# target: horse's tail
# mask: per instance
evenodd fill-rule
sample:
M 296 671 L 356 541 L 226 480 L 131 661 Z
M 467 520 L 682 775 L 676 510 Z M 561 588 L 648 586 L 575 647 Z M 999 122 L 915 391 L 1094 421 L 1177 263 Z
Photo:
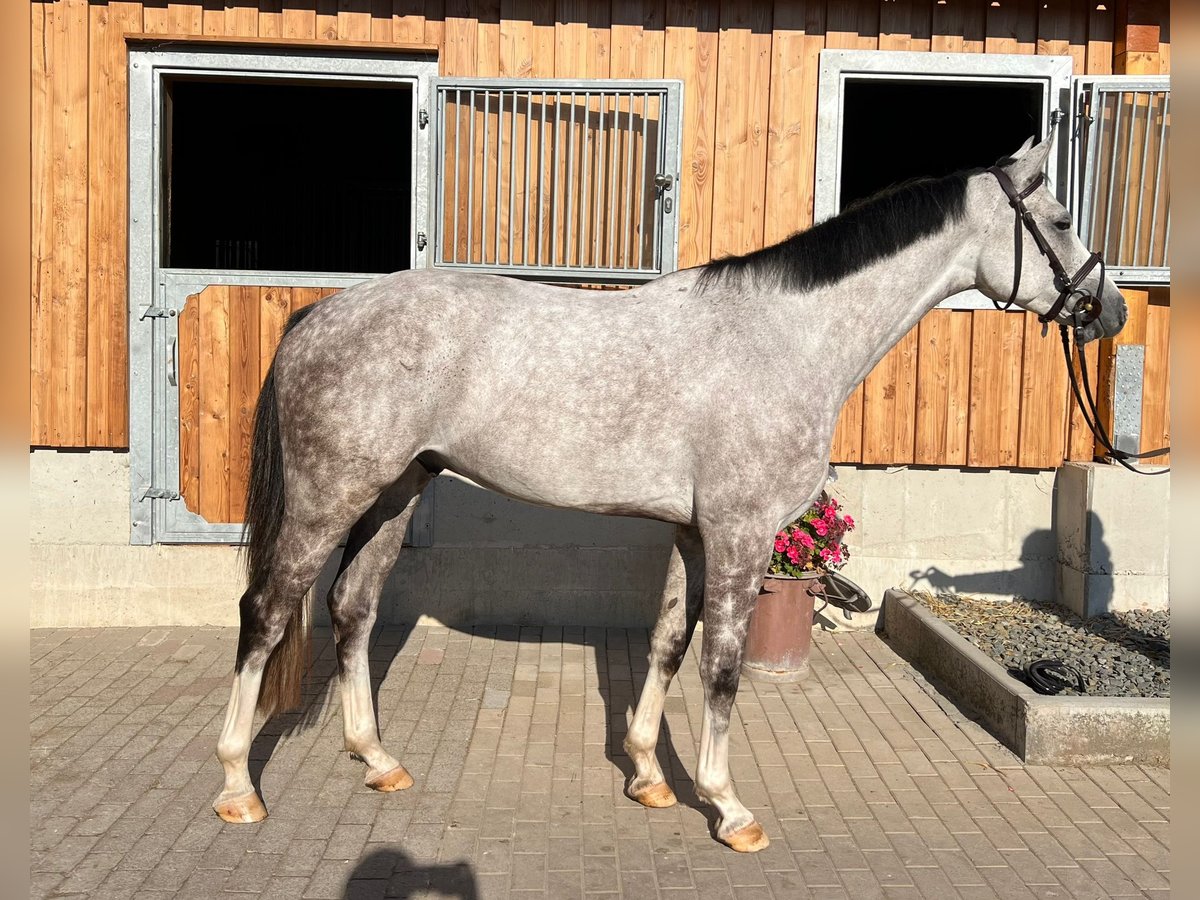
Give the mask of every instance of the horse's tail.
M 264 608 L 262 595 L 276 558 L 278 540 L 285 511 L 284 464 L 275 381 L 275 366 L 273 362 L 261 387 L 256 411 L 251 452 L 251 461 L 244 530 L 249 585 L 241 601 L 241 629 L 236 668 L 240 672 L 249 640 L 262 625 L 262 620 L 275 611 Z M 303 679 L 308 667 L 311 645 L 311 622 L 306 594 L 298 598 L 290 612 L 282 639 L 268 658 L 261 683 L 258 708 L 266 714 L 297 709 L 301 705 Z M 284 331 L 285 335 L 312 310 L 311 306 L 299 310 L 291 316 Z

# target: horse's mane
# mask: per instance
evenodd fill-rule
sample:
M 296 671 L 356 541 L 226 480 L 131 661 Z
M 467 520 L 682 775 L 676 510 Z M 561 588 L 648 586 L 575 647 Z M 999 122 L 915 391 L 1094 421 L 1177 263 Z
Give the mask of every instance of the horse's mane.
M 791 236 L 777 244 L 739 256 L 719 258 L 702 267 L 698 282 L 701 289 L 719 283 L 742 285 L 748 277 L 755 285 L 775 283 L 787 291 L 804 291 L 834 283 L 941 230 L 948 223 L 963 218 L 968 179 L 981 170 L 964 170 L 942 178 L 920 178 L 901 183 L 854 203 L 837 216 Z

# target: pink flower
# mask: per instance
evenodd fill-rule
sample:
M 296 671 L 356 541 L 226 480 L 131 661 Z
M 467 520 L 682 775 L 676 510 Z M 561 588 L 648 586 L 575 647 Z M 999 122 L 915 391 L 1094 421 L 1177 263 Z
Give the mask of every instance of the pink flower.
M 799 542 L 804 548 L 811 549 L 814 545 L 814 540 L 810 535 L 804 532 L 797 532 Z
M 842 518 L 845 524 L 846 530 L 850 530 L 854 528 L 854 521 L 852 517 L 847 515 Z
M 793 546 L 787 548 L 786 553 L 790 561 L 794 564 L 798 564 L 800 560 L 800 552 L 798 548 Z
M 824 537 L 828 532 L 829 528 L 827 523 L 822 519 L 815 519 L 812 523 L 813 529 L 818 535 Z
M 788 548 L 788 543 L 786 539 L 778 535 L 774 544 L 774 548 L 776 552 L 782 552 Z
M 838 505 L 836 499 L 830 497 L 828 504 L 828 508 L 834 510 L 838 509 Z
M 836 517 L 836 508 L 831 505 L 824 509 L 824 520 L 828 522 L 833 522 Z
M 820 550 L 820 556 L 823 561 L 827 562 L 831 559 L 833 555 L 831 549 L 827 547 Z

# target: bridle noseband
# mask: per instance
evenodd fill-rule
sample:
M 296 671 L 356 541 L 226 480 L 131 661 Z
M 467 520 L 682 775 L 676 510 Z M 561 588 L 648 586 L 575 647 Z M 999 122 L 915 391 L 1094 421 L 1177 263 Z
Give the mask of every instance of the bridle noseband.
M 1032 214 L 1025 205 L 1025 201 L 1042 186 L 1042 178 L 1035 179 L 1027 188 L 1019 192 L 1007 173 L 997 165 L 986 170 L 995 176 L 1016 214 L 1014 238 L 1015 269 L 1012 292 L 1005 304 L 995 303 L 998 309 L 1007 310 L 1015 303 L 1021 280 L 1023 261 L 1023 227 L 1028 230 L 1054 273 L 1055 285 L 1060 293 L 1055 302 L 1038 320 L 1044 324 L 1056 321 L 1069 300 L 1077 298 L 1069 311 L 1076 328 L 1081 328 L 1096 320 L 1101 314 L 1102 304 L 1096 293 L 1084 290 L 1079 287 L 1095 267 L 1100 266 L 1100 284 L 1102 289 L 1105 279 L 1105 264 L 1101 254 L 1095 251 L 1073 276 L 1068 276 L 1065 268 L 1040 230 Z

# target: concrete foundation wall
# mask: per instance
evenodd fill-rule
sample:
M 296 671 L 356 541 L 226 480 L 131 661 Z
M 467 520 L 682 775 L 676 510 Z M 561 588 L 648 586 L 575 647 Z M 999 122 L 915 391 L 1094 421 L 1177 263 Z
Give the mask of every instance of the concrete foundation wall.
M 450 624 L 481 622 L 569 624 L 646 625 L 654 621 L 673 530 L 662 523 L 534 508 L 442 476 L 434 482 L 434 547 L 406 549 L 388 581 L 380 616 L 391 621 L 417 621 L 421 616 Z M 31 454 L 32 625 L 39 626 L 182 624 L 237 624 L 237 604 L 244 582 L 237 548 L 215 545 L 134 547 L 129 545 L 128 458 L 122 453 L 36 451 Z M 1054 596 L 1057 552 L 1052 523 L 1055 474 L 1046 472 L 842 468 L 832 491 L 860 524 L 851 537 L 852 560 L 844 572 L 878 599 L 888 587 L 934 587 L 987 596 Z M 336 553 L 316 585 L 322 598 L 336 568 Z M 325 614 L 323 601 L 313 604 L 319 621 Z
M 847 537 L 852 559 L 842 573 L 861 585 L 878 603 L 888 588 L 944 590 L 996 599 L 1020 596 L 1053 600 L 1056 568 L 1056 545 L 1053 528 L 1054 471 L 929 469 L 839 466 L 838 479 L 829 490 L 856 520 L 856 529 Z

